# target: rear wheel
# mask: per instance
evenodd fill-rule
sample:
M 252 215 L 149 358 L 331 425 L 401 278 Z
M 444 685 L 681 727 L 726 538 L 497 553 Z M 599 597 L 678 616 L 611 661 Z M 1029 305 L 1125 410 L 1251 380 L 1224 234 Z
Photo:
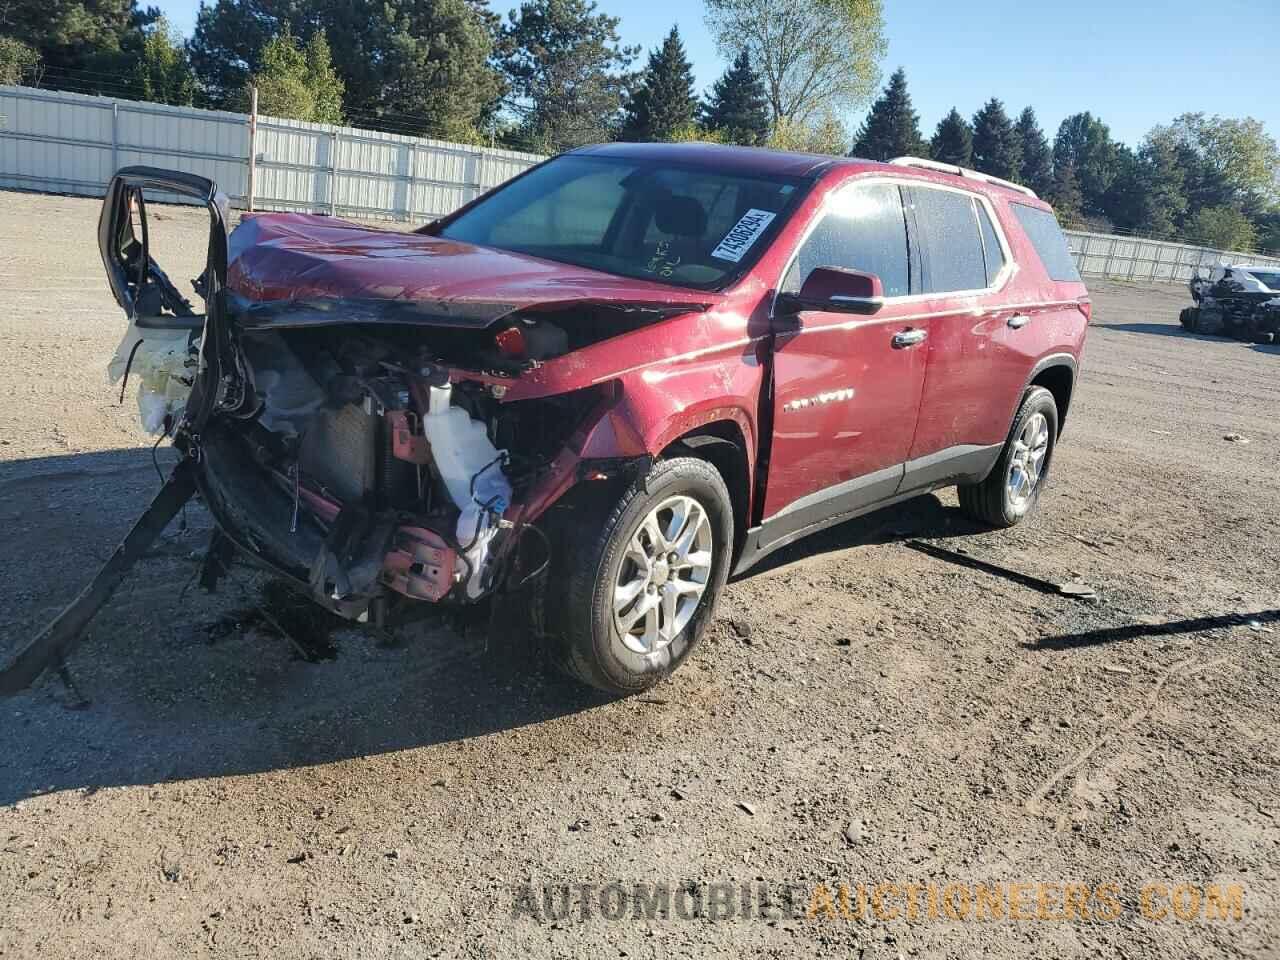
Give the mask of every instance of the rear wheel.
M 710 463 L 694 458 L 677 458 L 657 463 L 648 474 L 629 485 L 615 502 L 599 502 L 574 511 L 574 533 L 558 537 L 564 548 L 557 566 L 561 575 L 547 584 L 547 625 L 558 664 L 571 675 L 591 685 L 614 693 L 629 694 L 651 687 L 672 672 L 693 649 L 708 624 L 728 574 L 733 538 L 732 508 L 728 492 L 718 471 Z
M 1199 310 L 1195 307 L 1187 307 L 1182 310 L 1179 317 L 1180 323 L 1183 328 L 1190 332 L 1196 332 L 1198 324 L 1198 316 Z
M 976 521 L 992 527 L 1009 527 L 1018 523 L 1034 508 L 1046 480 L 1058 432 L 1058 411 L 1052 393 L 1043 387 L 1031 387 L 1024 396 L 1009 436 L 999 458 L 987 478 L 977 484 L 958 486 L 959 499 L 962 510 Z

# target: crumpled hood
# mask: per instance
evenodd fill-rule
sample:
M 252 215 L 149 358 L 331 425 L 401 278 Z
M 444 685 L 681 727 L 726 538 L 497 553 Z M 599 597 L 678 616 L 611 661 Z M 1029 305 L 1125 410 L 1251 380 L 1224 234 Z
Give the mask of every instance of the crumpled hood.
M 328 217 L 303 214 L 246 215 L 229 238 L 228 287 L 257 314 L 274 317 L 273 325 L 283 319 L 286 302 L 302 302 L 314 308 L 330 300 L 364 304 L 383 303 L 404 322 L 436 322 L 470 326 L 486 324 L 514 311 L 534 307 L 599 302 L 614 306 L 680 312 L 704 309 L 721 299 L 720 295 L 629 278 L 426 235 L 371 228 Z

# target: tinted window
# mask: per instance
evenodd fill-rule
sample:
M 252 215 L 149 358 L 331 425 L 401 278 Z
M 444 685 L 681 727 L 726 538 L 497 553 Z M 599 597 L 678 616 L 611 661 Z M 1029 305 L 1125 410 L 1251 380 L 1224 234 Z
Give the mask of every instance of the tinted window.
M 924 271 L 924 292 L 935 293 L 982 289 L 988 285 L 983 246 L 971 196 L 966 193 L 912 186 L 911 191 L 919 242 L 923 249 Z
M 507 184 L 438 230 L 440 236 L 474 244 L 495 247 L 626 276 L 698 287 L 717 287 L 746 269 L 766 248 L 805 184 L 792 178 L 727 175 L 713 169 L 678 168 L 652 161 L 567 155 L 554 160 Z
M 803 244 L 782 286 L 783 291 L 797 292 L 813 268 L 833 266 L 876 274 L 882 281 L 885 296 L 903 296 L 909 292 L 909 276 L 907 238 L 900 192 L 896 185 L 882 183 L 856 186 L 832 195 L 832 206 Z
M 986 270 L 987 287 L 994 285 L 997 276 L 1005 263 L 1004 255 L 995 230 L 984 204 L 979 202 L 975 199 L 973 203 L 979 222 L 981 230 Z
M 1011 208 L 1035 249 L 1050 278 L 1055 281 L 1080 282 L 1080 277 L 1066 240 L 1052 212 L 1014 202 L 1010 204 Z

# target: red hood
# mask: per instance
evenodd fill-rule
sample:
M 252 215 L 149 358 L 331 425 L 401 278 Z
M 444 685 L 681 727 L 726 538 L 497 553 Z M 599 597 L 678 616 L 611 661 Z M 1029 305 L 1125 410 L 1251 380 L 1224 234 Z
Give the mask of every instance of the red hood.
M 540 305 L 593 301 L 671 308 L 701 309 L 720 299 L 719 295 L 622 277 L 525 255 L 419 234 L 369 228 L 328 217 L 302 214 L 246 215 L 229 239 L 228 287 L 251 302 L 334 298 L 432 304 L 466 313 L 490 314 L 489 321 L 514 310 Z

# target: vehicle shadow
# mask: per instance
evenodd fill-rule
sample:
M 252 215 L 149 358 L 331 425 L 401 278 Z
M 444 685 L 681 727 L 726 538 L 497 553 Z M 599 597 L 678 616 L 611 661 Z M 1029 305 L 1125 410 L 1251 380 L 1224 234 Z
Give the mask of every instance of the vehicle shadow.
M 1198 617 L 1152 624 L 1134 624 L 1118 627 L 1111 627 L 1041 638 L 1032 642 L 1024 642 L 1020 645 L 1025 649 L 1040 651 L 1062 651 L 1154 636 L 1195 633 L 1248 625 L 1252 620 L 1261 627 L 1269 623 L 1280 621 L 1280 610 L 1273 609 L 1249 613 Z
M 1131 323 L 1106 323 L 1098 324 L 1099 328 L 1125 332 L 1140 333 L 1172 337 L 1209 342 L 1223 342 L 1232 339 L 1223 337 L 1190 332 L 1177 323 L 1150 323 L 1135 322 Z
M 936 494 L 928 493 L 847 521 L 806 537 L 771 554 L 735 580 L 748 578 L 814 556 L 859 546 L 897 542 L 919 538 L 940 539 L 971 536 L 988 530 L 964 515 L 958 508 L 944 505 Z
M 549 671 L 518 620 L 504 615 L 515 604 L 500 606 L 489 638 L 467 639 L 438 621 L 425 623 L 413 639 L 388 646 L 355 629 L 334 635 L 334 659 L 309 663 L 286 640 L 251 629 L 241 632 L 212 629 L 259 600 L 260 575 L 240 565 L 212 597 L 193 584 L 212 524 L 202 506 L 191 503 L 185 532 L 175 520 L 95 620 L 84 642 L 67 660 L 74 690 L 49 673 L 33 688 L 0 704 L 0 806 L 49 792 L 233 775 L 312 765 L 474 738 L 600 707 L 612 699 Z M 0 463 L 0 576 L 7 588 L 0 596 L 0 663 L 5 661 L 73 597 L 149 503 L 159 483 L 149 450 L 127 450 Z M 173 451 L 159 452 L 172 463 Z

